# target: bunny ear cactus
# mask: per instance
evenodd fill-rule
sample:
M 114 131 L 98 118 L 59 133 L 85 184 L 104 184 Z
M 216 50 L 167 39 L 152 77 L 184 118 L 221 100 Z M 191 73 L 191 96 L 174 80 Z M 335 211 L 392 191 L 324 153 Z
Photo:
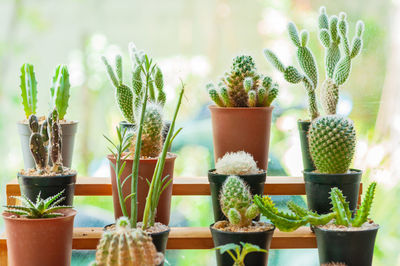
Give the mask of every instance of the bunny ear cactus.
M 35 115 L 37 107 L 37 83 L 36 79 L 33 65 L 29 64 L 24 64 L 21 68 L 20 83 L 22 102 L 24 109 L 25 113 L 27 120 L 31 114 Z
M 55 74 L 52 80 L 52 85 L 50 89 L 52 106 L 56 108 L 59 114 L 59 120 L 63 120 L 66 113 L 68 107 L 68 103 L 70 95 L 70 91 L 69 74 L 68 69 L 66 65 L 59 65 L 56 69 Z
M 238 177 L 232 175 L 227 178 L 223 185 L 220 196 L 220 203 L 222 211 L 229 220 L 232 225 L 240 227 L 246 227 L 251 225 L 253 220 L 259 213 L 258 209 L 256 205 L 252 203 L 252 196 L 249 189 L 245 183 Z
M 346 173 L 349 169 L 355 151 L 356 141 L 356 132 L 352 121 L 346 117 L 334 115 L 328 115 L 314 120 L 311 125 L 308 133 L 310 153 L 313 161 L 318 171 L 321 173 L 333 174 Z
M 121 217 L 116 222 L 116 229 L 113 231 L 108 231 L 104 232 L 100 241 L 97 247 L 96 256 L 96 262 L 91 265 L 102 266 L 122 266 L 126 265 L 149 266 L 159 265 L 163 260 L 163 255 L 157 252 L 150 236 L 140 229 L 132 229 L 129 222 L 129 219 L 125 217 Z
M 217 106 L 224 107 L 262 107 L 269 106 L 276 97 L 279 90 L 277 83 L 271 84 L 272 80 L 268 77 L 264 77 L 256 73 L 256 67 L 252 56 L 242 55 L 234 58 L 230 73 L 226 73 L 218 85 L 218 90 L 213 83 L 206 85 L 211 100 L 214 101 Z M 269 83 L 264 83 L 265 78 L 269 80 Z

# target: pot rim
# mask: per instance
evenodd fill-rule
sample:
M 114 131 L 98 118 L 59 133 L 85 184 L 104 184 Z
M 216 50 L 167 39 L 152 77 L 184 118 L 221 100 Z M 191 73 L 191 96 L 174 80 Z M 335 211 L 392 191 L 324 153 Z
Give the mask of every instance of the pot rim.
M 171 155 L 166 157 L 166 160 L 171 159 L 175 159 L 179 156 L 176 153 L 168 152 L 167 155 Z M 156 158 L 140 158 L 139 161 L 156 161 L 160 158 L 158 157 Z M 113 154 L 109 154 L 106 156 L 108 160 L 116 160 Z M 129 158 L 127 158 L 123 160 L 121 161 L 133 161 L 133 159 Z
M 231 174 L 224 174 L 214 173 L 212 172 L 216 170 L 215 168 L 211 168 L 213 169 L 209 169 L 208 172 L 209 174 L 222 176 L 229 176 L 233 175 L 241 177 L 251 176 L 260 175 L 266 175 L 267 173 L 267 171 L 263 169 L 258 169 L 262 171 L 261 173 L 253 174 L 243 174 L 239 175 Z
M 66 212 L 64 216 L 57 217 L 51 218 L 39 218 L 31 219 L 32 218 L 9 217 L 13 215 L 14 214 L 3 211 L 2 214 L 3 219 L 7 220 L 18 221 L 26 221 L 33 222 L 48 221 L 61 220 L 72 216 L 72 217 L 76 215 L 78 211 L 73 208 L 72 208 L 70 209 L 61 210 L 62 212 Z
M 267 233 L 272 231 L 273 232 L 275 231 L 276 227 L 275 225 L 271 223 L 266 223 L 265 221 L 265 223 L 273 226 L 273 228 L 269 229 L 269 230 L 253 232 L 232 232 L 224 231 L 213 228 L 213 225 L 216 223 L 213 223 L 209 226 L 210 230 L 214 230 L 222 234 L 247 234 L 251 235 L 254 234 L 254 235 L 263 233 Z
M 63 120 L 60 121 L 60 125 L 74 125 L 79 124 L 79 121 L 77 120 L 67 120 L 63 119 L 68 123 L 64 123 L 62 122 Z M 17 125 L 28 125 L 28 122 L 26 122 L 23 120 L 19 121 L 17 121 Z
M 330 232 L 347 233 L 351 234 L 354 233 L 358 233 L 366 231 L 366 232 L 375 231 L 376 231 L 380 229 L 380 225 L 378 224 L 376 224 L 376 227 L 360 230 L 347 231 L 345 230 L 338 230 L 322 228 L 318 226 L 313 226 L 314 231 L 316 229 L 317 229 L 324 232 Z
M 339 173 L 335 174 L 321 173 L 313 172 L 316 170 L 310 170 L 306 169 L 301 172 L 304 174 L 306 174 L 312 176 L 342 176 L 355 175 L 359 175 L 363 173 L 363 171 L 359 169 L 355 169 L 352 168 L 348 169 L 352 172 L 347 173 Z
M 144 232 L 145 232 L 149 235 L 160 235 L 166 232 L 170 233 L 169 232 L 171 231 L 171 227 L 169 225 L 165 225 L 167 226 L 167 229 L 163 231 L 159 232 L 150 233 L 144 230 Z M 103 229 L 104 233 L 106 230 L 107 232 L 106 227 L 110 226 L 115 225 L 115 221 L 114 223 L 108 224 L 104 226 L 103 225 Z
M 212 105 L 208 105 L 208 107 L 210 110 L 215 109 L 233 110 L 261 110 L 265 109 L 267 110 L 272 109 L 270 110 L 274 109 L 274 106 L 256 107 L 219 107 L 214 104 L 210 104 Z
M 59 175 L 42 176 L 39 176 L 35 175 L 37 176 L 24 175 L 19 172 L 17 174 L 18 177 L 23 177 L 27 179 L 44 178 L 53 178 L 68 177 L 72 177 L 77 176 L 77 171 L 75 170 L 73 170 L 75 173 Z

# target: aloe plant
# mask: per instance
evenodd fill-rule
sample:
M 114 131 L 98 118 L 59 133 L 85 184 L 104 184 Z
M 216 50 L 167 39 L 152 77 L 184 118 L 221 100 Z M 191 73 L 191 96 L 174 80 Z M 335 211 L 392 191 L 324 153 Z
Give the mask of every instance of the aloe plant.
M 216 247 L 216 248 L 213 249 L 219 250 L 221 254 L 225 253 L 226 252 L 230 255 L 233 260 L 234 261 L 233 266 L 245 266 L 244 261 L 247 254 L 254 252 L 261 252 L 268 253 L 268 251 L 259 247 L 259 246 L 248 243 L 246 243 L 240 242 L 240 245 L 234 244 L 235 243 L 230 243 Z
M 35 203 L 30 200 L 29 198 L 22 194 L 20 197 L 13 197 L 22 202 L 22 206 L 12 205 L 3 206 L 6 208 L 4 211 L 15 215 L 22 216 L 32 219 L 49 218 L 53 218 L 63 216 L 63 213 L 57 213 L 56 211 L 64 209 L 73 208 L 72 206 L 61 206 L 57 204 L 61 203 L 65 198 L 60 196 L 65 192 L 63 190 L 57 194 L 46 199 L 41 199 L 41 193 L 38 194 Z

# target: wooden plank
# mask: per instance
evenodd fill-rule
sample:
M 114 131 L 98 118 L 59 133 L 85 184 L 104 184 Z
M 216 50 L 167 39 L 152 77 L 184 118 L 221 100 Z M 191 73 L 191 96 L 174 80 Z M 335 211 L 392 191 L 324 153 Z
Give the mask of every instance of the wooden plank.
M 274 195 L 304 195 L 305 191 L 304 182 L 302 177 L 288 177 L 272 176 L 267 178 L 265 185 L 264 192 L 265 194 Z M 210 195 L 210 189 L 207 177 L 175 177 L 173 183 L 173 195 L 185 196 L 192 195 Z M 80 177 L 78 176 L 75 191 L 75 195 L 80 196 L 106 196 L 111 195 L 112 191 L 110 178 Z M 7 197 L 20 195 L 20 189 L 17 180 L 14 179 L 6 185 L 6 191 Z
M 209 249 L 213 247 L 212 237 L 208 227 L 172 227 L 170 233 L 167 246 L 167 249 Z M 283 249 L 306 248 L 316 248 L 316 241 L 315 236 L 311 231 L 309 227 L 302 227 L 295 231 L 288 233 L 275 230 L 271 244 L 271 249 Z M 73 249 L 96 249 L 96 247 L 103 231 L 103 228 L 74 228 L 73 239 Z M 6 240 L 4 234 L 0 238 L 0 248 L 1 246 L 0 255 L 6 246 Z
M 2 240 L 3 238 L 3 236 L 0 236 L 0 266 L 7 266 L 8 264 L 8 257 L 7 250 L 6 241 Z

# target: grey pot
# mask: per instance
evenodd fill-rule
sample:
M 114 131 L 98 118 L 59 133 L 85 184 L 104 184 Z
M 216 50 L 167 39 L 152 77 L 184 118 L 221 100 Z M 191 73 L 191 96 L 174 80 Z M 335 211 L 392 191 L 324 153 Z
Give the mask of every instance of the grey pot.
M 63 161 L 62 162 L 65 167 L 71 168 L 73 152 L 76 132 L 78 127 L 78 122 L 74 121 L 71 123 L 65 124 L 61 124 L 62 134 L 62 157 Z M 18 131 L 20 138 L 22 152 L 23 156 L 24 164 L 24 169 L 35 168 L 35 163 L 31 154 L 29 145 L 29 141 L 31 134 L 28 124 L 18 122 L 17 125 Z

